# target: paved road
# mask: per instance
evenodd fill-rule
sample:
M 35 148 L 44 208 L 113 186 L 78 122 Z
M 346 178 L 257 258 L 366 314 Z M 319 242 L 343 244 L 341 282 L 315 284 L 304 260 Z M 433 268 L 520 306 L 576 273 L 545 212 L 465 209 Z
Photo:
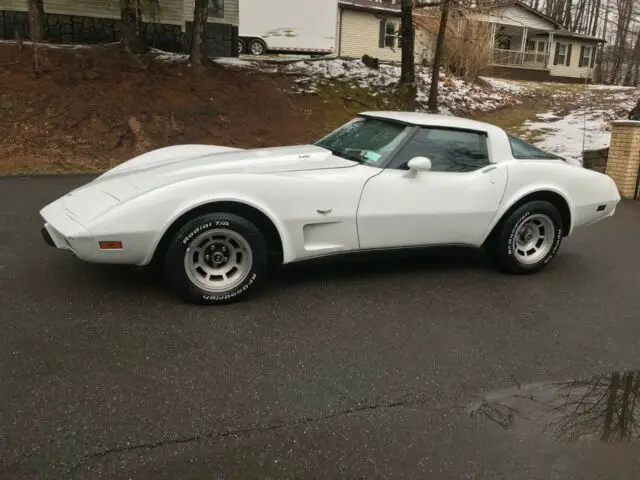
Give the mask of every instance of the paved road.
M 589 439 L 572 445 L 541 430 L 538 418 L 521 421 L 518 411 L 504 429 L 490 410 L 478 408 L 478 399 L 487 392 L 551 380 L 575 378 L 640 366 L 640 255 L 640 203 L 623 202 L 616 217 L 577 234 L 565 243 L 558 258 L 544 274 L 530 277 L 505 277 L 494 272 L 473 252 L 376 263 L 341 263 L 301 266 L 283 271 L 264 294 L 249 302 L 214 309 L 184 305 L 167 293 L 161 283 L 134 269 L 87 265 L 42 244 L 38 208 L 86 179 L 74 178 L 0 179 L 0 478 L 260 478 L 597 479 L 630 478 L 640 467 L 638 447 L 632 443 L 608 444 Z

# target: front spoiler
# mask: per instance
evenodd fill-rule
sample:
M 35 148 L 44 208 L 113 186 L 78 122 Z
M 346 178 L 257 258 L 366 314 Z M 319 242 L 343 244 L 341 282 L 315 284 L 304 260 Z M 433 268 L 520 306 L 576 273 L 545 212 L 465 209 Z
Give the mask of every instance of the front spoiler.
M 43 226 L 40 231 L 43 238 L 46 244 L 51 247 L 56 248 L 56 246 L 50 234 L 47 229 Z

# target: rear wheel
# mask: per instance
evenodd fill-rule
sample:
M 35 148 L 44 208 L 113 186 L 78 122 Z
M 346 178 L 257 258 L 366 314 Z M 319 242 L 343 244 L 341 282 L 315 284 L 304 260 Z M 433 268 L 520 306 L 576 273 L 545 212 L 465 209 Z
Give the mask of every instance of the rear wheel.
M 545 201 L 532 201 L 521 206 L 513 211 L 508 216 L 498 227 L 487 244 L 487 252 L 496 265 L 503 271 L 508 273 L 523 274 L 533 273 L 543 270 L 555 256 L 561 244 L 563 236 L 563 231 L 561 215 L 553 204 Z
M 264 55 L 267 50 L 267 46 L 262 40 L 258 39 L 251 39 L 247 46 L 248 51 L 253 55 Z
M 267 261 L 267 252 L 265 239 L 256 226 L 248 220 L 237 215 L 222 213 L 203 214 L 187 223 L 172 238 L 165 257 L 165 275 L 182 299 L 190 303 L 215 304 L 235 302 L 248 296 L 256 290 L 266 273 Z

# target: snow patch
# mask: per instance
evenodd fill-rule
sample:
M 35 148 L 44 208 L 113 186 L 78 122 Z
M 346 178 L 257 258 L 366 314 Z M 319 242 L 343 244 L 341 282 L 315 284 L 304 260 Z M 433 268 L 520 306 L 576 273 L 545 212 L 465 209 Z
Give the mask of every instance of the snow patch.
M 400 76 L 400 66 L 388 64 L 381 64 L 378 69 L 369 68 L 359 60 L 328 59 L 315 61 L 303 61 L 291 63 L 283 68 L 285 72 L 302 74 L 306 76 L 298 81 L 300 93 L 316 87 L 324 81 L 337 80 L 350 83 L 352 88 L 367 88 L 373 97 L 388 91 L 390 87 L 397 84 Z M 460 79 L 448 76 L 441 73 L 439 77 L 439 106 L 441 113 L 449 114 L 473 110 L 490 111 L 509 105 L 520 104 L 526 93 L 522 87 L 513 82 L 495 80 L 485 81 L 487 86 L 468 83 Z M 431 81 L 431 69 L 416 67 L 417 92 L 416 99 L 422 109 L 426 109 Z

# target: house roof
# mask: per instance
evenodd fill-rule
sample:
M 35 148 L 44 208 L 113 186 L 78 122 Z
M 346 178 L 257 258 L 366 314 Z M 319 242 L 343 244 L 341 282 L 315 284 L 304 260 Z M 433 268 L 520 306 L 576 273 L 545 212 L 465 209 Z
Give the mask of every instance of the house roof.
M 561 30 L 556 30 L 552 32 L 555 37 L 568 38 L 572 38 L 589 41 L 593 41 L 595 43 L 606 43 L 606 40 L 601 38 L 569 31 L 560 29 Z
M 490 10 L 506 6 L 517 6 L 542 19 L 552 24 L 557 28 L 561 28 L 563 27 L 562 23 L 552 17 L 549 16 L 519 0 L 500 0 L 495 3 L 493 3 L 489 6 L 483 7 Z
M 555 36 L 563 38 L 571 38 L 599 43 L 606 43 L 603 39 L 563 29 L 563 25 L 555 19 L 531 7 L 520 0 L 498 0 L 497 2 L 487 6 L 481 6 L 476 8 L 491 10 L 507 6 L 516 6 L 523 9 L 536 16 L 548 22 L 557 29 L 551 31 Z M 394 3 L 390 3 L 372 0 L 339 0 L 337 4 L 342 8 L 380 14 L 390 16 L 401 16 L 401 5 L 399 0 Z M 418 7 L 429 7 L 428 3 L 425 2 Z
M 378 13 L 393 16 L 401 16 L 401 7 L 400 3 L 385 3 L 372 0 L 339 0 L 338 4 L 342 8 L 353 10 L 363 11 L 373 13 Z

